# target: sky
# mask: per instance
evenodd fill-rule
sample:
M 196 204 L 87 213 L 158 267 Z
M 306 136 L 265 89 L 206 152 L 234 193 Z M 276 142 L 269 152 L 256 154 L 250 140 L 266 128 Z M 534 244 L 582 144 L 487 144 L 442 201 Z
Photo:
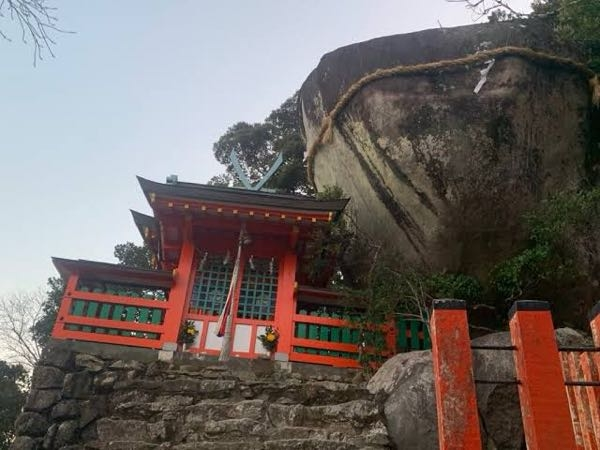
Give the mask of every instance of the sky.
M 113 251 L 115 244 L 131 241 L 142 243 L 128 209 L 152 213 L 136 181 L 136 174 L 162 183 L 168 175 L 177 174 L 182 181 L 203 183 L 223 170 L 212 155 L 212 145 L 231 125 L 239 121 L 259 122 L 295 92 L 324 54 L 345 45 L 382 36 L 472 23 L 476 17 L 461 4 L 437 0 L 212 0 L 63 0 L 53 2 L 60 27 L 73 33 L 55 34 L 55 58 L 46 58 L 33 66 L 33 48 L 22 43 L 6 18 L 0 18 L 0 30 L 9 31 L 12 43 L 0 39 L 0 264 L 0 296 L 44 287 L 47 277 L 58 276 L 51 262 L 52 256 L 114 262 Z M 530 0 L 512 0 L 511 5 L 525 12 Z

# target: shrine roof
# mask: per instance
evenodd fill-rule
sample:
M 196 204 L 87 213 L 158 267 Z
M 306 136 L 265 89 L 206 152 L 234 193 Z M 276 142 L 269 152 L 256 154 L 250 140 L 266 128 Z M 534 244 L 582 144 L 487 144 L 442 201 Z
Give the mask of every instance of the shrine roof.
M 178 182 L 171 184 L 160 183 L 137 177 L 140 185 L 149 203 L 152 203 L 151 194 L 168 198 L 178 198 L 219 203 L 224 203 L 271 208 L 281 208 L 290 210 L 324 212 L 331 212 L 337 215 L 343 211 L 349 199 L 329 200 L 319 200 L 308 196 L 289 194 L 280 194 L 257 191 L 252 191 L 240 188 L 233 188 L 183 182 Z
M 170 287 L 173 281 L 173 275 L 171 271 L 148 269 L 142 269 L 116 264 L 84 260 L 75 260 L 53 257 L 52 259 L 53 263 L 60 274 L 64 279 L 68 278 L 71 274 L 76 273 L 82 277 L 88 277 L 98 280 L 114 282 L 121 282 L 131 284 L 137 284 L 155 287 Z
M 135 224 L 144 242 L 156 253 L 158 252 L 159 228 L 159 223 L 157 219 L 151 216 L 132 210 L 130 210 Z
M 147 215 L 134 210 L 130 210 L 134 221 L 139 230 L 142 235 L 144 235 L 144 229 L 147 228 L 153 231 L 157 231 L 159 228 L 158 221 L 152 216 Z

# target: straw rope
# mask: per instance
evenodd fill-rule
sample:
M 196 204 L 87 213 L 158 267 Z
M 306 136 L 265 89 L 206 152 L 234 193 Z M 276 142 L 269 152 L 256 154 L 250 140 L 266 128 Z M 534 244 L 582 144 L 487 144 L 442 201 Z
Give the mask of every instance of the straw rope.
M 324 117 L 317 138 L 307 149 L 307 168 L 309 181 L 314 185 L 314 158 L 321 145 L 325 142 L 330 142 L 333 136 L 333 128 L 339 115 L 358 92 L 368 84 L 381 79 L 389 77 L 431 73 L 436 71 L 458 69 L 468 69 L 468 65 L 489 60 L 493 58 L 513 57 L 520 57 L 541 65 L 551 65 L 578 72 L 589 78 L 590 89 L 592 90 L 592 101 L 594 105 L 600 106 L 600 78 L 584 64 L 576 62 L 571 59 L 533 50 L 528 48 L 506 46 L 499 48 L 478 52 L 464 57 L 451 60 L 442 60 L 412 65 L 401 65 L 383 69 L 378 69 L 364 76 L 352 84 L 338 99 L 332 110 Z

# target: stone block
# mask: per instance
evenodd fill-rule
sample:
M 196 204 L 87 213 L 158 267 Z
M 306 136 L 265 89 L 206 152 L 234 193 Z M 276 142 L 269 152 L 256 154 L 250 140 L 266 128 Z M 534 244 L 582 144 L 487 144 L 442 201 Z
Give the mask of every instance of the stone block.
M 29 394 L 24 409 L 27 411 L 34 411 L 39 412 L 51 407 L 59 401 L 61 397 L 61 391 L 57 389 L 49 389 L 41 390 L 33 389 Z
M 158 396 L 154 402 L 148 404 L 150 411 L 155 412 L 159 412 L 172 411 L 177 410 L 190 405 L 193 403 L 193 397 L 189 396 L 174 395 L 170 396 Z
M 77 354 L 75 357 L 75 364 L 77 368 L 83 369 L 87 369 L 89 372 L 94 373 L 100 372 L 104 367 L 104 362 L 103 360 L 92 355 L 86 354 Z
M 51 340 L 44 350 L 38 364 L 46 366 L 51 366 L 68 371 L 74 369 L 74 354 L 66 343 L 62 341 Z
M 149 440 L 148 430 L 146 422 L 138 420 L 118 420 L 107 418 L 103 418 L 98 420 L 96 424 L 99 441 L 103 442 L 118 441 L 138 441 L 145 442 Z
M 114 372 L 109 371 L 105 371 L 96 375 L 93 383 L 97 390 L 101 392 L 106 392 L 112 390 L 115 383 L 118 379 L 118 374 Z
M 80 411 L 78 402 L 75 400 L 62 400 L 53 407 L 51 413 L 51 420 L 63 420 L 75 418 L 79 415 Z
M 304 419 L 304 407 L 301 405 L 292 405 L 270 404 L 268 408 L 268 415 L 270 420 L 274 426 L 279 427 L 285 426 L 292 427 L 302 426 Z
M 173 359 L 174 355 L 174 351 L 166 350 L 159 350 L 158 355 L 158 360 L 160 361 L 171 362 Z
M 54 441 L 54 447 L 59 448 L 69 444 L 73 443 L 77 436 L 78 422 L 75 420 L 69 420 L 61 423 L 58 427 Z
M 140 371 L 145 370 L 145 365 L 141 362 L 134 360 L 120 360 L 113 363 L 108 367 L 113 370 L 135 370 Z
M 177 343 L 171 342 L 164 342 L 162 346 L 162 350 L 166 351 L 170 351 L 172 352 L 176 351 L 178 346 Z
M 87 371 L 80 372 L 66 374 L 63 387 L 63 397 L 68 398 L 74 398 L 83 399 L 88 398 L 92 391 L 92 375 Z
M 15 423 L 15 431 L 18 436 L 43 437 L 46 433 L 49 427 L 49 424 L 45 417 L 38 413 L 34 412 L 23 412 L 17 419 Z
M 274 360 L 278 362 L 288 362 L 289 360 L 289 354 L 287 353 L 279 352 L 275 352 L 274 356 Z
M 65 375 L 63 371 L 57 368 L 48 366 L 42 366 L 38 365 L 34 370 L 32 378 L 32 386 L 37 389 L 43 389 L 62 388 Z
M 34 439 L 28 436 L 17 436 L 11 445 L 10 450 L 37 450 L 39 443 L 39 439 Z
M 233 380 L 208 380 L 186 379 L 175 379 L 173 380 L 168 380 L 162 383 L 161 384 L 161 388 L 166 392 L 197 393 L 210 395 L 213 398 L 221 398 L 236 387 L 237 383 Z
M 204 429 L 205 433 L 213 435 L 222 434 L 229 436 L 254 436 L 263 435 L 265 431 L 265 424 L 261 422 L 256 421 L 246 418 L 239 419 L 229 419 L 217 421 L 211 420 L 207 421 L 204 425 Z
M 106 397 L 102 396 L 96 396 L 95 398 L 81 402 L 80 401 L 80 406 L 79 427 L 84 428 L 94 420 L 106 414 L 107 410 L 107 404 Z
M 45 449 L 53 449 L 54 447 L 54 440 L 59 424 L 55 423 L 50 426 L 44 438 L 42 443 L 42 447 Z

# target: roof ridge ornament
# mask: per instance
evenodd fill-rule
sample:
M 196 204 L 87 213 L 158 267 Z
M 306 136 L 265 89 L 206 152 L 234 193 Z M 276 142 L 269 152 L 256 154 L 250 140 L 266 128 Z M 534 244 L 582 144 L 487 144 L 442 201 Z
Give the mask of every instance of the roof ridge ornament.
M 274 192 L 274 190 L 268 189 L 262 189 L 266 183 L 274 174 L 279 168 L 283 162 L 283 154 L 281 151 L 269 169 L 256 184 L 252 184 L 244 171 L 233 149 L 230 154 L 230 161 L 238 177 L 246 189 L 253 191 L 260 191 L 261 189 L 266 192 Z

